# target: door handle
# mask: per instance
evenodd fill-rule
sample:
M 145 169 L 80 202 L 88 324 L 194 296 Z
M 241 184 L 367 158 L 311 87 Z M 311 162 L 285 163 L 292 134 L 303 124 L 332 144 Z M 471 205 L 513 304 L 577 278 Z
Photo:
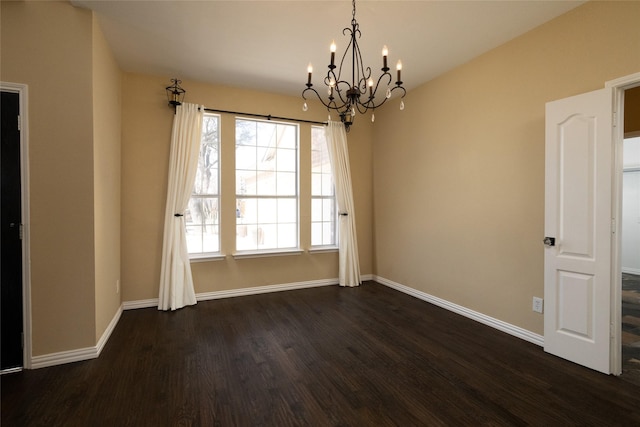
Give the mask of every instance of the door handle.
M 547 247 L 551 247 L 555 246 L 555 238 L 553 237 L 545 237 L 543 241 L 543 242 Z

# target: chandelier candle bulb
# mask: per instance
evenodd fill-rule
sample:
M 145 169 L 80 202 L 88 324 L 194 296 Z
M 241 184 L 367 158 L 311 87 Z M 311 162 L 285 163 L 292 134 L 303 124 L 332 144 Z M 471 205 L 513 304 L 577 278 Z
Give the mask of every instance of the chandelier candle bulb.
M 374 83 L 372 79 L 370 77 L 368 81 L 369 93 L 369 97 L 372 98 L 373 98 L 373 85 Z
M 402 83 L 401 78 L 401 76 L 402 64 L 400 60 L 398 60 L 396 68 L 397 70 L 397 84 L 399 85 Z
M 389 70 L 388 69 L 387 62 L 388 53 L 388 49 L 386 45 L 384 45 L 382 50 L 383 60 L 383 66 L 382 70 L 385 71 Z
M 307 86 L 311 86 L 312 74 L 313 68 L 311 63 L 310 62 L 307 68 L 308 74 L 308 81 Z
M 335 41 L 332 41 L 331 45 L 330 46 L 331 57 L 330 64 L 329 68 L 331 69 L 335 68 L 335 58 L 336 46 Z

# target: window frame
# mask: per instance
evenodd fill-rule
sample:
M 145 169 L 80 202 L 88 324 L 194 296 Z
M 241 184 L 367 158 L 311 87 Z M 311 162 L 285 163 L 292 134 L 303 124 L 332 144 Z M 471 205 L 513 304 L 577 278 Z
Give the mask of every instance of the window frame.
M 301 173 L 300 166 L 300 127 L 299 123 L 259 119 L 241 116 L 235 116 L 234 121 L 236 132 L 234 143 L 235 151 L 235 162 L 234 175 L 235 179 L 234 206 L 236 210 L 235 221 L 235 250 L 233 254 L 233 258 L 239 258 L 298 254 L 303 252 L 300 245 L 301 238 L 300 233 L 301 226 L 300 221 L 300 205 L 301 201 L 300 186 Z M 243 167 L 239 168 L 238 153 L 238 121 L 252 122 L 256 124 L 256 152 L 261 148 L 265 149 L 269 146 L 259 145 L 258 124 L 290 126 L 293 130 L 295 158 L 294 165 L 294 193 L 290 195 L 278 195 L 277 191 L 273 194 L 259 194 L 258 190 L 249 194 L 240 194 L 239 189 L 239 178 L 238 171 L 253 171 L 258 175 L 261 170 L 257 162 L 254 168 L 250 169 Z M 255 200 L 257 205 L 260 200 L 274 200 L 277 205 L 279 200 L 294 200 L 295 204 L 295 245 L 291 246 L 260 248 L 258 244 L 255 248 L 239 249 L 238 238 L 239 214 L 239 200 Z M 256 222 L 246 224 L 258 226 L 262 224 L 259 220 L 256 212 Z M 281 222 L 268 223 L 276 226 Z M 278 174 L 277 168 L 270 172 Z M 291 169 L 284 172 L 291 173 Z
M 323 176 L 328 174 L 322 170 L 320 173 L 314 172 L 313 155 L 319 150 L 314 150 L 314 130 L 324 132 L 324 127 L 320 126 L 312 125 L 310 129 L 310 139 L 311 143 L 310 152 L 310 174 L 311 178 L 310 197 L 311 202 L 310 223 L 310 250 L 316 252 L 327 250 L 332 250 L 338 248 L 339 242 L 339 230 L 337 218 L 338 217 L 337 202 L 334 179 L 329 158 L 329 178 L 331 181 L 331 195 L 321 194 L 314 193 L 314 174 L 320 175 L 319 180 L 323 183 Z M 320 221 L 314 221 L 314 207 L 313 209 L 314 200 L 331 200 L 333 203 L 333 210 L 330 216 L 332 221 L 324 221 L 324 209 L 322 209 L 323 213 L 322 217 Z M 333 241 L 329 243 L 324 243 L 324 230 L 322 233 L 323 244 L 314 244 L 314 225 L 319 223 L 322 225 L 328 222 L 331 224 L 331 232 L 333 237 Z M 326 138 L 323 138 L 324 142 L 322 153 L 329 157 L 329 153 Z
M 216 119 L 217 123 L 217 128 L 216 149 L 217 153 L 216 168 L 216 174 L 215 178 L 217 185 L 215 193 L 204 193 L 196 194 L 196 181 L 199 175 L 197 171 L 194 180 L 194 185 L 185 216 L 185 230 L 187 241 L 189 240 L 188 231 L 189 224 L 187 220 L 187 215 L 191 216 L 190 207 L 193 199 L 208 200 L 215 200 L 217 205 L 217 214 L 213 224 L 208 224 L 217 227 L 217 251 L 207 251 L 191 252 L 187 242 L 187 249 L 190 261 L 207 260 L 219 258 L 223 258 L 221 237 L 222 233 L 221 208 L 221 166 L 222 126 L 222 118 L 219 114 L 205 113 L 203 119 L 203 134 L 201 138 L 198 162 L 198 169 L 200 166 L 204 139 L 205 125 L 204 121 L 212 117 Z M 204 235 L 202 231 L 207 224 L 203 222 L 196 227 L 201 227 L 200 238 L 202 247 L 204 247 L 203 239 Z

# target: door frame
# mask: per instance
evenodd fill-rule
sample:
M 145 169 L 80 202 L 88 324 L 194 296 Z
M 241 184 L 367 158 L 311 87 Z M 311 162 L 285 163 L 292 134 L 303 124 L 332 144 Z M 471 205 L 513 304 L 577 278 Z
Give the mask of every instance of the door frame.
M 32 351 L 31 302 L 30 263 L 30 217 L 29 202 L 30 198 L 29 189 L 29 162 L 28 145 L 29 137 L 28 114 L 28 86 L 24 84 L 0 81 L 0 91 L 6 92 L 17 93 L 19 97 L 20 131 L 21 183 L 22 231 L 23 235 L 22 242 L 22 290 L 23 312 L 23 368 L 27 369 L 31 369 Z
M 640 72 L 606 82 L 604 86 L 613 90 L 613 110 L 614 116 L 613 120 L 612 139 L 614 147 L 614 159 L 612 183 L 612 215 L 612 227 L 613 235 L 612 239 L 611 282 L 611 345 L 610 349 L 611 371 L 614 375 L 622 375 L 622 349 L 621 290 L 622 273 L 621 268 L 621 238 L 622 226 L 621 222 L 622 204 L 623 154 L 624 126 L 624 91 L 635 87 L 640 86 Z

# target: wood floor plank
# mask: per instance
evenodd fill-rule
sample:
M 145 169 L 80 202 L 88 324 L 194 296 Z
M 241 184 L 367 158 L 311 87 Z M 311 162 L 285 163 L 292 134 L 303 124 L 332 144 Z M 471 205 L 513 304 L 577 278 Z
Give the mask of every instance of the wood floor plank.
M 537 346 L 371 281 L 357 288 L 325 287 L 208 301 L 170 313 L 147 309 L 125 311 L 99 359 L 1 376 L 2 425 L 13 426 L 353 426 L 496 426 L 553 425 L 615 426 L 640 425 L 640 395 L 638 386 L 619 378 L 601 374 L 550 355 Z

